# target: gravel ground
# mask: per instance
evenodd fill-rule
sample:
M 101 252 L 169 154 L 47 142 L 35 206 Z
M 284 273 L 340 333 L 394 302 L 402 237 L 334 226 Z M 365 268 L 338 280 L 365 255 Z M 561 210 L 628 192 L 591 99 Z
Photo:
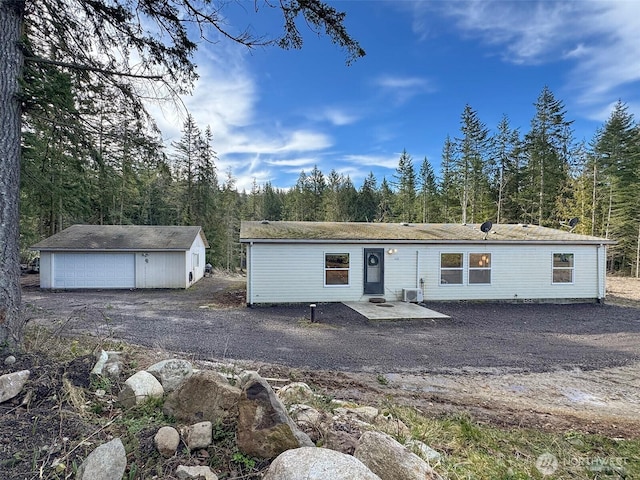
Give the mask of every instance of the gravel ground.
M 576 430 L 616 437 L 640 437 L 640 279 L 610 279 L 607 305 L 580 304 L 568 305 L 480 303 L 432 303 L 428 307 L 449 315 L 451 319 L 371 322 L 342 304 L 320 305 L 316 313 L 317 323 L 310 324 L 307 306 L 245 307 L 244 278 L 219 275 L 202 280 L 188 290 L 116 291 L 39 291 L 37 276 L 28 275 L 23 278 L 23 299 L 30 308 L 32 324 L 44 324 L 63 334 L 89 333 L 103 339 L 119 339 L 152 348 L 139 350 L 141 368 L 175 353 L 200 361 L 223 362 L 239 368 L 257 369 L 265 376 L 302 380 L 332 397 L 372 406 L 391 401 L 435 414 L 458 413 L 471 414 L 475 420 L 506 426 L 523 426 L 563 432 Z
M 356 372 L 540 372 L 577 367 L 586 370 L 625 365 L 640 360 L 640 313 L 637 309 L 614 305 L 580 304 L 567 305 L 484 303 L 434 303 L 427 306 L 452 318 L 435 320 L 370 321 L 342 304 L 320 304 L 316 312 L 316 324 L 308 323 L 309 313 L 307 306 L 243 307 L 228 308 L 214 302 L 240 286 L 237 279 L 218 279 L 206 278 L 195 288 L 184 291 L 73 291 L 56 292 L 25 289 L 23 301 L 35 307 L 33 323 L 64 324 L 66 333 L 87 333 L 111 337 L 154 348 L 187 353 L 201 359 L 213 359 L 261 361 L 295 367 Z

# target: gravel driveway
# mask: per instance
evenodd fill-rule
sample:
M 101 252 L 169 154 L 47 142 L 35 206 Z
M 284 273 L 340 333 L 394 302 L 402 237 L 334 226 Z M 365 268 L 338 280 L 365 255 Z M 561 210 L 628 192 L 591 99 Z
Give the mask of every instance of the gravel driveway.
M 567 305 L 478 303 L 431 303 L 427 307 L 449 315 L 450 319 L 371 322 L 342 304 L 319 304 L 316 313 L 316 323 L 310 325 L 308 306 L 248 307 L 222 308 L 208 305 L 206 300 L 230 287 L 228 283 L 205 279 L 187 291 L 70 291 L 54 292 L 28 288 L 23 291 L 23 301 L 34 308 L 31 323 L 63 326 L 63 331 L 70 334 L 84 332 L 166 350 L 187 353 L 201 359 L 235 361 L 248 360 L 296 367 L 357 372 L 539 372 L 578 367 L 587 370 L 628 364 L 640 360 L 640 309 L 608 305 L 584 304 Z

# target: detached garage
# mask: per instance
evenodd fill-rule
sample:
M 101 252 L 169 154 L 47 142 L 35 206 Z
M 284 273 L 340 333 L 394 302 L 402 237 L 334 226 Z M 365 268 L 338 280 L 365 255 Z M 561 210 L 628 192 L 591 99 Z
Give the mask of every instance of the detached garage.
M 153 226 L 75 225 L 32 246 L 31 249 L 40 251 L 40 287 L 48 289 L 133 288 L 188 288 L 204 276 L 205 262 L 205 250 L 209 246 L 200 226 Z

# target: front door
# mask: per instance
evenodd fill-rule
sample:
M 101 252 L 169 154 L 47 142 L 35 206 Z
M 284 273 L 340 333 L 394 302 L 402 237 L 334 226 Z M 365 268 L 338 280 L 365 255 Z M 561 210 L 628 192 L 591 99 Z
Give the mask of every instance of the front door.
M 380 248 L 364 248 L 364 294 L 377 295 L 384 294 L 384 249 Z

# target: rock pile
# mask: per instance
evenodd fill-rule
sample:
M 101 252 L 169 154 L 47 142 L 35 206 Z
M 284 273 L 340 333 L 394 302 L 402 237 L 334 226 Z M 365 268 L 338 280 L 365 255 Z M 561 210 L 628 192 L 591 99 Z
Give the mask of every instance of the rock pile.
M 162 399 L 164 413 L 175 418 L 178 426 L 163 425 L 154 436 L 153 444 L 161 456 L 168 459 L 177 456 L 180 448 L 201 452 L 212 445 L 214 425 L 221 425 L 235 429 L 237 449 L 245 455 L 271 461 L 264 480 L 324 479 L 419 480 L 441 479 L 430 465 L 439 463 L 440 454 L 423 443 L 411 438 L 410 430 L 399 420 L 372 407 L 337 402 L 340 406 L 328 412 L 311 407 L 319 398 L 308 385 L 298 382 L 284 386 L 276 393 L 269 383 L 256 372 L 246 372 L 230 380 L 220 373 L 210 370 L 197 371 L 185 360 L 172 359 L 160 362 L 131 376 L 125 382 L 117 398 L 124 408 L 129 408 L 151 399 Z M 83 480 L 120 480 L 126 469 L 127 459 L 121 439 L 116 438 L 94 449 L 80 467 L 76 478 Z M 17 396 L 30 375 L 27 370 L 0 376 L 0 402 Z M 121 368 L 120 358 L 112 352 L 102 352 L 91 375 L 112 378 Z M 219 480 L 209 466 L 178 465 L 174 475 L 180 479 Z

